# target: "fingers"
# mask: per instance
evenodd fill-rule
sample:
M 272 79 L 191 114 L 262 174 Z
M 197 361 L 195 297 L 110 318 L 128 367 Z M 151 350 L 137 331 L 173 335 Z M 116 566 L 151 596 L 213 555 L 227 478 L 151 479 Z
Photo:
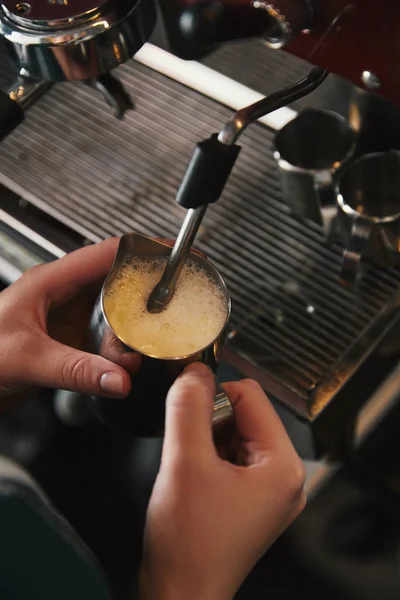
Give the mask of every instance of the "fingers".
M 64 257 L 49 264 L 40 267 L 40 289 L 46 292 L 46 296 L 52 302 L 66 301 L 77 293 L 81 288 L 102 282 L 108 274 L 112 266 L 120 238 L 111 238 L 103 242 L 85 247 L 71 253 Z M 32 285 L 35 286 L 35 277 L 37 272 L 34 268 L 29 275 L 32 280 Z
M 136 374 L 140 367 L 141 361 L 141 355 L 133 352 L 127 352 L 122 342 L 119 340 L 111 329 L 107 329 L 102 340 L 99 354 L 103 357 L 119 365 L 131 375 Z
M 207 456 L 216 456 L 212 435 L 212 411 L 215 392 L 215 381 L 212 372 L 204 365 L 200 363 L 194 363 L 186 368 L 184 372 L 174 383 L 167 396 L 166 425 L 163 453 L 163 458 L 169 461 L 179 460 L 183 457 L 195 460 L 199 460 Z
M 282 505 L 288 507 L 289 514 L 291 519 L 298 515 L 304 507 L 305 501 L 303 490 L 305 475 L 303 463 L 298 456 L 280 419 L 260 386 L 255 381 L 249 380 L 225 384 L 224 387 L 229 396 L 234 408 L 236 430 L 241 442 L 239 448 L 238 463 L 246 467 L 252 467 L 250 471 L 257 489 L 266 472 L 274 473 L 274 484 L 276 492 L 281 498 Z
M 125 398 L 130 391 L 131 385 L 130 378 L 127 372 L 119 366 L 101 357 L 70 348 L 50 339 L 45 339 L 36 345 L 35 354 L 26 361 L 27 372 L 26 378 L 32 386 L 62 389 L 106 397 Z M 137 357 L 139 367 L 140 359 Z
M 272 450 L 283 443 L 290 443 L 285 429 L 282 423 L 261 387 L 253 380 L 248 379 L 237 382 L 225 383 L 223 386 L 234 408 L 236 431 L 243 442 L 251 442 L 266 450 Z

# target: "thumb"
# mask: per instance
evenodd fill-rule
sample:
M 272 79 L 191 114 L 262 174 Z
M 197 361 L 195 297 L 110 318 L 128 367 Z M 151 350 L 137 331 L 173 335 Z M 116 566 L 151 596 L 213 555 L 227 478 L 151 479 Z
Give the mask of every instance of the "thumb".
M 131 388 L 131 382 L 128 373 L 121 367 L 102 357 L 74 349 L 49 339 L 45 341 L 40 349 L 36 347 L 35 352 L 36 359 L 29 362 L 30 373 L 29 378 L 33 386 L 77 391 L 85 394 L 119 398 L 127 396 Z M 137 355 L 138 368 L 141 360 Z
M 211 453 L 215 455 L 212 433 L 212 410 L 215 391 L 215 381 L 211 370 L 202 363 L 193 363 L 187 367 L 181 376 L 175 381 L 170 390 L 167 397 L 165 436 L 163 450 L 163 458 L 169 461 L 175 461 L 180 459 L 184 456 L 190 459 L 197 459 L 201 456 L 207 456 Z

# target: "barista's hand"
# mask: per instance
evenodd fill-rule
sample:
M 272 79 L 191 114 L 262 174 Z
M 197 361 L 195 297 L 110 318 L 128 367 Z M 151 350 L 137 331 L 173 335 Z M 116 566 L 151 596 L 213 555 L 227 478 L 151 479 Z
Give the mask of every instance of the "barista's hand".
M 106 276 L 111 268 L 119 240 L 115 238 L 84 248 L 50 264 L 39 266 L 29 270 L 14 284 L 0 294 L 0 410 L 14 404 L 15 396 L 32 387 L 50 387 L 123 398 L 130 390 L 130 379 L 125 369 L 133 371 L 139 367 L 139 356 L 132 354 L 128 355 L 130 363 L 123 368 L 103 358 L 80 351 L 83 343 L 94 301 Z
M 250 380 L 226 384 L 225 388 L 234 407 L 236 432 L 238 445 L 234 465 L 220 458 L 214 446 L 211 425 L 214 380 L 208 369 L 202 365 L 190 365 L 171 388 L 167 402 L 166 432 L 161 467 L 152 495 L 147 516 L 144 556 L 142 571 L 142 596 L 148 600 L 227 600 L 232 598 L 240 585 L 257 560 L 301 511 L 305 504 L 303 466 L 274 410 L 259 385 Z

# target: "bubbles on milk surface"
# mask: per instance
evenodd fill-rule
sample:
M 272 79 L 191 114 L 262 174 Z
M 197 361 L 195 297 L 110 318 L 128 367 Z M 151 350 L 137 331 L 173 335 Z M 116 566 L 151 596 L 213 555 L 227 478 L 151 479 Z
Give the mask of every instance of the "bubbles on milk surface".
M 190 261 L 184 266 L 178 281 L 174 295 L 168 305 L 161 313 L 153 314 L 148 312 L 146 306 L 147 300 L 155 284 L 159 281 L 166 264 L 166 258 L 134 258 L 123 266 L 104 297 L 104 307 L 109 323 L 127 344 L 146 354 L 162 358 L 183 356 L 194 353 L 210 344 L 218 335 L 224 325 L 227 314 L 227 304 L 223 293 L 207 274 L 198 265 Z

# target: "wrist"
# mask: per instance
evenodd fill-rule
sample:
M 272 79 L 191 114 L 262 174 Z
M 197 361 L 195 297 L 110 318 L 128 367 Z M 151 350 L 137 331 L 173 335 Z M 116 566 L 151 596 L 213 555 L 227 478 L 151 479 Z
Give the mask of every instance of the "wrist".
M 222 593 L 216 589 L 211 590 L 197 589 L 192 584 L 190 590 L 182 589 L 182 581 L 174 581 L 170 578 L 165 578 L 151 577 L 146 566 L 142 563 L 140 570 L 139 581 L 139 600 L 232 600 L 234 594 L 230 594 Z

